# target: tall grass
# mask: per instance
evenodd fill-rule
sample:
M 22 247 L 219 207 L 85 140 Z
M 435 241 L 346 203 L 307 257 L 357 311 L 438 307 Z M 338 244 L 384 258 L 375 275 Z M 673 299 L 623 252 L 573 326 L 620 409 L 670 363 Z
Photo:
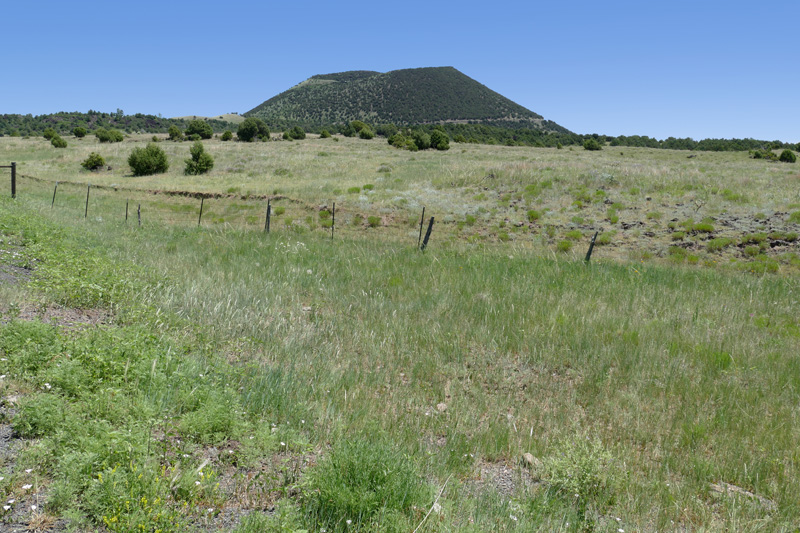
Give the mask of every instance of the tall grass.
M 758 276 L 719 269 L 696 269 L 638 262 L 595 261 L 590 265 L 519 245 L 471 246 L 457 240 L 429 248 L 423 255 L 408 244 L 345 234 L 333 241 L 321 232 L 267 234 L 220 227 L 193 227 L 155 224 L 126 228 L 117 223 L 89 223 L 21 196 L 17 204 L 64 229 L 63 243 L 113 265 L 137 265 L 125 274 L 141 280 L 112 295 L 119 322 L 142 325 L 186 343 L 197 356 L 183 375 L 190 382 L 211 369 L 222 385 L 218 391 L 186 404 L 176 431 L 203 445 L 244 437 L 259 420 L 272 424 L 323 454 L 349 440 L 385 434 L 404 450 L 433 486 L 440 487 L 450 478 L 436 519 L 426 523 L 427 529 L 568 529 L 580 526 L 637 530 L 698 529 L 788 530 L 800 516 L 796 500 L 800 482 L 795 450 L 800 431 L 797 421 L 800 327 L 796 315 L 798 280 L 790 276 Z M 559 457 L 576 457 L 588 479 L 610 480 L 599 499 L 569 498 L 557 482 L 567 469 Z M 535 475 L 519 465 L 522 454 L 531 453 L 546 464 L 541 487 L 518 484 L 509 492 L 498 491 L 484 473 L 504 464 L 524 479 Z M 729 483 L 775 503 L 774 509 L 746 496 L 711 496 L 711 483 Z M 204 407 L 230 406 L 217 413 L 220 423 L 184 415 Z M 166 406 L 179 394 L 167 385 L 153 396 Z M 509 163 L 499 174 L 532 171 Z M 222 414 L 231 410 L 250 414 L 226 421 Z M 251 454 L 270 453 L 274 442 Z M 22 209 L 3 199 L 4 209 Z

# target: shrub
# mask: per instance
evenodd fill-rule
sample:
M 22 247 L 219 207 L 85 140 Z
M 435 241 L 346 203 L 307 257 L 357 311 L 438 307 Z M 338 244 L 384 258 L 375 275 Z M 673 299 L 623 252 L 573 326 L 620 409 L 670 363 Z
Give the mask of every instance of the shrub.
M 228 141 L 232 140 L 232 132 L 229 130 L 227 130 L 222 134 L 221 139 L 223 141 Z
M 449 150 L 449 139 L 448 135 L 443 131 L 439 130 L 435 130 L 430 134 L 431 143 L 431 147 L 442 151 Z
M 351 187 L 347 189 L 347 193 L 350 194 L 356 194 L 360 193 L 361 190 L 360 187 Z
M 315 525 L 333 532 L 351 528 L 356 531 L 409 531 L 413 529 L 413 522 L 419 518 L 415 511 L 429 506 L 434 493 L 424 481 L 406 455 L 388 444 L 372 443 L 361 438 L 344 441 L 308 472 L 303 488 L 301 503 L 306 515 Z
M 185 160 L 185 175 L 199 175 L 207 172 L 213 168 L 214 164 L 213 157 L 204 150 L 204 147 L 201 141 L 196 140 L 190 149 L 191 158 Z
M 160 142 L 160 140 L 158 136 L 157 135 L 153 135 L 150 141 L 155 143 Z
M 253 117 L 249 117 L 240 124 L 237 130 L 237 137 L 242 141 L 251 142 L 260 137 L 263 138 L 268 138 L 270 134 L 269 130 L 265 123 L 261 119 Z
M 796 161 L 796 155 L 790 150 L 786 149 L 780 154 L 779 159 L 780 161 L 788 163 L 795 163 Z
M 291 138 L 295 140 L 302 140 L 306 138 L 306 132 L 302 127 L 298 126 L 294 126 L 288 133 Z
M 370 139 L 374 138 L 375 134 L 369 126 L 366 126 L 360 130 L 359 133 L 359 137 L 362 139 Z
M 412 134 L 412 138 L 414 143 L 419 150 L 425 150 L 431 147 L 431 138 L 428 134 L 421 130 L 415 130 Z
M 62 138 L 58 135 L 56 135 L 51 138 L 51 145 L 57 148 L 66 148 L 67 146 L 67 142 Z
M 169 139 L 173 141 L 182 141 L 184 137 L 183 132 L 175 125 L 173 125 L 168 128 Z
M 141 176 L 167 172 L 169 165 L 165 152 L 155 144 L 151 143 L 145 148 L 138 147 L 133 149 L 128 159 L 128 163 L 132 171 L 134 176 Z
M 598 512 L 613 502 L 618 482 L 611 455 L 603 446 L 599 439 L 577 439 L 562 441 L 558 447 L 559 452 L 543 462 L 549 483 L 549 490 L 575 505 L 583 519 L 588 508 L 593 506 Z
M 330 138 L 331 136 L 331 134 L 325 129 L 323 129 L 320 134 L 320 138 Z
M 213 131 L 210 125 L 206 121 L 202 120 L 192 120 L 188 125 L 184 134 L 188 136 L 195 135 L 199 135 L 200 138 L 205 139 L 210 139 L 213 135 Z
M 47 127 L 43 132 L 43 137 L 47 140 L 51 140 L 58 135 L 56 131 L 51 127 Z
M 602 149 L 602 147 L 599 142 L 595 139 L 594 138 L 590 138 L 585 141 L 583 145 L 584 149 L 590 151 L 597 151 Z
M 277 206 L 273 208 L 273 215 L 278 216 L 279 216 L 285 213 L 285 207 L 281 206 Z
M 91 152 L 87 158 L 80 164 L 87 170 L 93 171 L 105 166 L 105 162 L 104 158 L 97 153 Z
M 376 227 L 380 226 L 381 222 L 381 218 L 378 216 L 372 215 L 367 218 L 368 224 L 371 227 Z
M 527 218 L 529 222 L 533 222 L 540 219 L 541 218 L 541 214 L 539 211 L 535 210 L 528 210 L 527 213 Z
M 73 135 L 78 138 L 82 138 L 86 136 L 87 132 L 86 128 L 81 126 L 79 126 L 73 129 Z
M 102 143 L 109 143 L 120 142 L 124 139 L 123 135 L 120 131 L 113 129 L 107 130 L 103 128 L 98 128 L 95 132 L 96 138 Z

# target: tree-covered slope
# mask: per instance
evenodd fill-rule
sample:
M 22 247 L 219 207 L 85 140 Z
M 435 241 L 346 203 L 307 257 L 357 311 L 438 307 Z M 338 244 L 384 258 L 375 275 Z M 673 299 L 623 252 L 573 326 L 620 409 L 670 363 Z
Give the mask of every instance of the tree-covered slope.
M 538 128 L 551 131 L 568 132 L 564 128 L 552 122 L 495 92 L 452 67 L 437 67 L 396 70 L 385 73 L 367 71 L 354 71 L 314 76 L 245 113 L 246 116 L 260 117 L 269 124 L 280 125 L 291 123 L 313 126 L 342 123 L 359 120 L 371 123 L 418 124 L 443 123 L 483 123 L 508 127 Z

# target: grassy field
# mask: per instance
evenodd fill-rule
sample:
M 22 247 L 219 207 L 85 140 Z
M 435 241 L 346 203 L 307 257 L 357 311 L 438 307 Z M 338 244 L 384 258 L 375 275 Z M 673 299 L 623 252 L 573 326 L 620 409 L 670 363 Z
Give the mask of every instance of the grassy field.
M 217 166 L 207 177 L 182 175 L 189 144 L 163 142 L 173 164 L 167 175 L 133 179 L 124 161 L 138 137 L 110 147 L 86 139 L 58 152 L 40 139 L 2 139 L 0 159 L 18 162 L 22 176 L 140 189 L 136 191 L 93 190 L 88 220 L 84 221 L 85 186 L 60 184 L 56 207 L 51 209 L 52 184 L 21 177 L 18 200 L 0 199 L 0 280 L 0 367 L 4 422 L 16 431 L 0 465 L 0 491 L 8 503 L 3 519 L 11 524 L 71 524 L 80 529 L 143 530 L 336 531 L 590 531 L 795 531 L 800 524 L 797 404 L 800 388 L 797 256 L 800 200 L 796 167 L 749 160 L 747 155 L 624 149 L 599 152 L 456 145 L 447 153 L 398 152 L 381 141 L 315 139 L 255 144 L 207 142 Z M 222 193 L 204 206 L 213 213 L 197 228 L 197 199 L 145 193 L 145 189 Z M 441 222 L 426 253 L 415 250 L 422 205 Z M 262 233 L 265 197 L 274 197 L 293 222 Z M 588 266 L 580 260 L 594 230 L 613 235 Z M 77 165 L 92 150 L 105 156 L 114 170 L 89 174 Z M 125 197 L 147 203 L 142 227 L 123 219 Z M 337 237 L 331 241 L 319 208 L 337 202 Z M 241 212 L 258 212 L 250 223 Z

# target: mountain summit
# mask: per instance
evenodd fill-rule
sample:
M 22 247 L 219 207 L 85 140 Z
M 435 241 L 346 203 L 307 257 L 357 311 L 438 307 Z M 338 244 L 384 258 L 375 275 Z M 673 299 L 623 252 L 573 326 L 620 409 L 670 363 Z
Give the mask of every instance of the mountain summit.
M 294 124 L 310 127 L 348 122 L 358 120 L 374 124 L 391 123 L 398 125 L 452 123 L 475 123 L 514 128 L 527 128 L 566 133 L 566 129 L 495 92 L 452 67 L 430 67 L 398 70 L 383 73 L 372 71 L 352 71 L 314 76 L 266 101 L 244 114 L 263 119 L 267 124 L 283 127 Z

